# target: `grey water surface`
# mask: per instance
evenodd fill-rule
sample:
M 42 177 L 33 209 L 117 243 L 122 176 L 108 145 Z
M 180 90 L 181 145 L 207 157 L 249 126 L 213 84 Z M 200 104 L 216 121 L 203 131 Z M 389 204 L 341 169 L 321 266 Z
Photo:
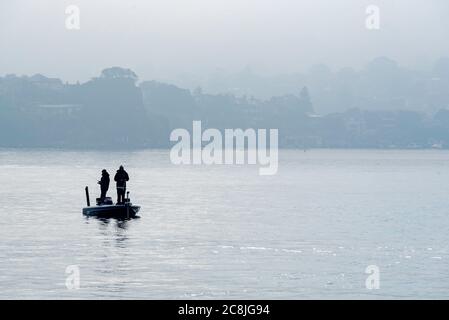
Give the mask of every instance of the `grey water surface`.
M 449 298 L 449 151 L 423 151 L 335 150 L 281 151 L 278 175 L 260 177 L 257 165 L 223 166 L 179 166 L 171 164 L 168 151 L 103 152 L 93 151 L 4 150 L 0 151 L 0 298 L 87 299 L 139 298 L 148 299 L 266 299 L 353 298 L 360 299 Z M 130 176 L 129 188 L 133 202 L 142 206 L 140 218 L 128 221 L 104 220 L 82 217 L 81 210 L 85 205 L 84 186 L 90 186 L 92 199 L 97 196 L 101 168 L 106 168 L 112 174 L 123 163 Z M 372 265 L 379 267 L 379 290 L 368 290 L 366 268 Z M 65 281 L 71 276 L 69 265 L 80 269 L 80 289 L 68 289 Z M 114 185 L 110 192 L 115 198 Z

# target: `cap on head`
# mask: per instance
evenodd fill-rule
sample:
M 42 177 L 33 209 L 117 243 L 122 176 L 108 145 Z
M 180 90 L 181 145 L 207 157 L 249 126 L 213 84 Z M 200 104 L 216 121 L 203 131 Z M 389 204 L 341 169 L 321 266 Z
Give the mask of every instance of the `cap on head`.
M 120 165 L 119 169 L 122 170 L 124 169 L 123 165 Z

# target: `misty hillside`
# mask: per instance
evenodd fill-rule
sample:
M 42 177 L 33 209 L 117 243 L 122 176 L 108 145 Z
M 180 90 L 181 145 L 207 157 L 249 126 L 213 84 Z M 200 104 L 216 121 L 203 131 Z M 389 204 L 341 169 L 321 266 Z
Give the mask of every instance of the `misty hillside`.
M 357 72 L 347 69 L 334 73 L 324 67 L 314 68 L 304 79 L 290 79 L 293 93 L 271 96 L 264 99 L 235 93 L 211 93 L 199 87 L 192 91 L 170 84 L 153 81 L 139 81 L 133 70 L 116 67 L 106 69 L 98 76 L 84 83 L 71 84 L 39 74 L 28 76 L 7 75 L 0 78 L 0 147 L 110 148 L 164 148 L 170 146 L 169 135 L 172 130 L 178 128 L 191 129 L 193 120 L 202 120 L 204 128 L 217 128 L 221 130 L 228 128 L 279 128 L 280 147 L 303 148 L 323 147 L 342 148 L 449 148 L 449 60 L 443 59 L 437 62 L 433 70 L 428 72 L 408 71 L 401 68 L 393 61 L 386 58 L 379 58 L 370 63 L 364 71 Z M 264 83 L 260 88 L 267 87 L 266 93 L 277 88 Z
M 343 112 L 348 109 L 357 108 L 368 110 L 394 110 L 398 109 L 429 113 L 433 113 L 444 107 L 449 107 L 449 58 L 441 58 L 425 71 L 412 70 L 402 67 L 395 61 L 385 57 L 380 57 L 370 62 L 360 70 L 349 68 L 338 69 L 334 71 L 325 65 L 316 65 L 310 68 L 304 73 L 295 73 L 272 76 L 260 76 L 249 68 L 234 74 L 228 74 L 218 71 L 205 79 L 195 79 L 205 91 L 215 93 L 227 92 L 239 96 L 252 96 L 264 99 L 268 99 L 273 96 L 297 92 L 298 87 L 307 86 L 312 94 L 316 112 L 323 114 L 335 112 Z M 176 81 L 180 85 L 194 89 L 196 84 L 189 79 Z

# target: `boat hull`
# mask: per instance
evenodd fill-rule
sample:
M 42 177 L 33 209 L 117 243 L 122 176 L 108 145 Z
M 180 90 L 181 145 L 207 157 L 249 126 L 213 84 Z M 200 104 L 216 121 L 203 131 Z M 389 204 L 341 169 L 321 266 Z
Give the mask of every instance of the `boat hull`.
M 82 211 L 84 216 L 90 216 L 106 218 L 134 218 L 139 211 L 140 210 L 140 206 L 133 205 L 129 204 L 123 205 L 105 205 L 86 207 Z

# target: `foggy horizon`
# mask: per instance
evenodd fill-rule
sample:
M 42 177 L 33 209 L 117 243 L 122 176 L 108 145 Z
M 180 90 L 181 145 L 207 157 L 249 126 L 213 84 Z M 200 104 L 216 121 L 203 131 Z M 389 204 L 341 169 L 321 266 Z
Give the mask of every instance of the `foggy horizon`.
M 184 81 L 198 82 L 216 73 L 233 74 L 249 68 L 257 75 L 268 76 L 306 72 L 311 66 L 323 64 L 335 71 L 347 67 L 359 70 L 376 57 L 384 56 L 397 61 L 400 66 L 417 70 L 429 69 L 437 59 L 449 56 L 449 23 L 442 18 L 449 8 L 449 4 L 442 0 L 422 1 L 362 1 L 350 0 L 336 4 L 321 0 L 313 2 L 263 1 L 213 1 L 197 0 L 186 3 L 178 0 L 162 1 L 87 1 L 83 0 L 54 2 L 47 0 L 34 1 L 21 0 L 0 4 L 0 48 L 3 58 L 0 62 L 0 74 L 32 75 L 38 73 L 72 82 L 89 80 L 106 67 L 119 66 L 134 70 L 141 80 L 160 80 L 176 83 Z M 67 16 L 65 9 L 69 4 L 80 7 L 80 30 L 67 30 L 64 23 Z M 365 27 L 366 9 L 370 4 L 380 7 L 380 30 L 369 30 Z

